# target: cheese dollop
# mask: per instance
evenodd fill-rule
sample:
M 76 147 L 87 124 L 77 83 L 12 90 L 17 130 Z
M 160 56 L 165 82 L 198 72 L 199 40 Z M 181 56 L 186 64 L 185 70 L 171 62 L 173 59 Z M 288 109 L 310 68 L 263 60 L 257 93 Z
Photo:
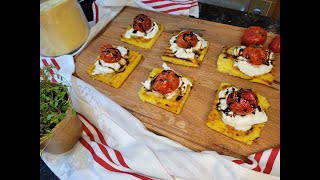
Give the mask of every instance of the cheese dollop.
M 181 96 L 182 96 L 186 93 L 187 89 L 188 86 L 192 86 L 192 84 L 187 78 L 183 77 L 182 76 L 177 73 L 172 69 L 165 63 L 163 63 L 162 66 L 164 70 L 170 70 L 174 71 L 177 75 L 179 75 L 179 85 L 176 90 L 170 93 L 165 94 L 164 96 L 166 99 L 170 99 L 174 97 Z M 157 93 L 157 92 L 151 89 L 151 83 L 152 79 L 148 79 L 147 81 L 141 82 L 142 84 L 147 90 Z
M 270 72 L 272 69 L 273 68 L 272 61 L 274 59 L 273 52 L 267 51 L 269 54 L 269 58 L 265 64 L 257 65 L 252 64 L 244 57 L 240 55 L 240 53 L 244 48 L 245 50 L 246 46 L 239 46 L 235 48 L 233 54 L 231 55 L 237 56 L 237 58 L 234 62 L 233 66 L 238 68 L 241 72 L 251 77 L 256 76 L 262 75 Z
M 125 38 L 138 37 L 143 37 L 145 39 L 150 39 L 154 37 L 157 33 L 159 30 L 159 28 L 156 22 L 153 22 L 153 23 L 150 29 L 146 31 L 146 33 L 139 31 L 135 30 L 132 28 L 126 31 L 125 36 Z
M 100 59 L 95 62 L 95 67 L 92 73 L 92 75 L 101 74 L 105 75 L 108 74 L 118 72 L 121 67 L 127 63 L 126 59 L 124 57 L 128 54 L 129 50 L 126 48 L 122 46 L 118 46 L 116 47 L 120 52 L 122 57 L 121 58 L 118 62 L 112 63 L 107 63 L 104 61 Z
M 229 87 L 225 89 L 220 91 L 218 95 L 219 95 L 219 101 L 217 107 L 217 108 L 221 113 L 223 122 L 228 125 L 233 127 L 237 130 L 246 131 L 251 129 L 252 125 L 261 123 L 265 122 L 269 119 L 268 118 L 264 110 L 263 111 L 260 107 L 255 109 L 255 111 L 250 114 L 243 116 L 234 114 L 232 111 L 228 111 L 228 106 L 226 102 L 228 95 L 235 91 L 239 90 L 238 89 L 234 87 Z
M 197 37 L 198 41 L 195 47 L 187 48 L 182 48 L 178 46 L 176 42 L 176 38 L 178 37 L 181 32 L 178 35 L 174 36 L 169 40 L 170 44 L 170 48 L 176 57 L 186 59 L 194 59 L 195 57 L 195 52 L 199 51 L 199 50 L 203 49 L 208 46 L 208 42 L 206 41 L 201 37 L 198 34 L 194 33 Z

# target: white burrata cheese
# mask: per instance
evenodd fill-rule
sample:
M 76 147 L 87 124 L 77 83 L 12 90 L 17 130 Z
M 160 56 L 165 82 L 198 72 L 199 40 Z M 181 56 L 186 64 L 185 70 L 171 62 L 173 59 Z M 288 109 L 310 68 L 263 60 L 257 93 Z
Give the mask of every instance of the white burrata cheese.
M 239 46 L 235 47 L 235 48 L 232 55 L 237 56 L 241 55 L 240 54 L 240 50 L 242 50 L 246 48 L 246 46 Z
M 98 61 L 96 61 L 94 65 L 95 65 L 95 67 L 92 73 L 92 75 L 100 74 L 104 74 L 103 75 L 115 72 L 113 69 L 106 67 L 102 67 L 104 66 L 100 65 L 99 61 L 102 62 L 104 61 L 100 60 Z
M 272 70 L 273 66 L 271 63 L 271 62 L 269 59 L 268 65 L 264 64 L 258 65 L 254 65 L 250 63 L 246 60 L 241 60 L 239 59 L 235 61 L 234 64 L 235 67 L 238 67 L 239 70 L 245 74 L 249 76 L 256 76 L 268 73 Z
M 150 90 L 151 86 L 151 79 L 149 79 L 143 82 L 141 82 L 144 87 L 148 90 Z
M 112 63 L 107 63 L 104 61 L 100 59 L 95 62 L 95 67 L 93 71 L 92 75 L 98 74 L 102 74 L 104 75 L 116 72 L 117 71 L 120 69 L 121 65 L 125 65 L 126 64 L 126 60 L 124 58 L 128 53 L 128 49 L 122 46 L 118 46 L 116 47 L 120 52 L 122 57 L 118 62 Z
M 273 52 L 269 52 L 268 50 L 269 55 L 269 59 L 267 60 L 267 64 L 255 65 L 250 63 L 246 58 L 241 55 L 240 50 L 242 51 L 242 50 L 246 48 L 246 46 L 237 46 L 239 47 L 235 47 L 235 48 L 232 55 L 237 56 L 237 58 L 234 62 L 233 66 L 238 68 L 241 72 L 249 76 L 257 76 L 268 73 L 272 70 L 273 66 L 272 63 L 273 58 L 274 60 Z
M 123 46 L 118 46 L 116 47 L 120 52 L 122 57 L 126 57 L 124 56 L 128 54 L 128 49 Z
M 261 123 L 266 122 L 268 118 L 265 112 L 261 109 L 257 108 L 255 109 L 254 113 L 249 114 L 244 116 L 239 115 L 235 115 L 232 111 L 226 112 L 228 113 L 223 112 L 224 110 L 228 108 L 226 101 L 227 98 L 229 94 L 230 94 L 234 91 L 238 90 L 237 88 L 233 87 L 229 87 L 219 92 L 219 100 L 218 109 L 221 113 L 222 115 L 222 119 L 224 123 L 233 127 L 237 130 L 246 131 L 250 129 L 251 129 L 252 125 Z
M 192 84 L 187 78 L 183 77 L 177 73 L 172 69 L 165 63 L 163 63 L 162 66 L 164 70 L 171 70 L 175 72 L 175 73 L 179 75 L 179 84 L 178 88 L 174 91 L 170 93 L 164 94 L 164 95 L 166 99 L 170 99 L 178 95 L 182 95 L 182 96 L 186 93 L 188 85 L 191 86 L 192 86 Z M 147 90 L 151 90 L 151 79 L 149 79 L 141 83 Z
M 186 59 L 194 59 L 195 54 L 194 52 L 198 51 L 202 49 L 203 49 L 208 46 L 208 42 L 206 41 L 201 37 L 195 33 L 194 33 L 197 37 L 198 41 L 195 47 L 187 48 L 187 49 L 179 47 L 176 42 L 176 38 L 178 37 L 181 32 L 178 35 L 174 36 L 169 40 L 170 44 L 170 48 L 172 52 L 173 52 L 176 57 Z
M 125 37 L 125 38 L 138 37 L 143 37 L 145 39 L 150 39 L 154 37 L 157 33 L 159 30 L 159 28 L 156 22 L 153 22 L 153 23 L 150 29 L 146 31 L 146 33 L 139 31 L 137 31 L 132 28 L 127 31 L 126 30 Z

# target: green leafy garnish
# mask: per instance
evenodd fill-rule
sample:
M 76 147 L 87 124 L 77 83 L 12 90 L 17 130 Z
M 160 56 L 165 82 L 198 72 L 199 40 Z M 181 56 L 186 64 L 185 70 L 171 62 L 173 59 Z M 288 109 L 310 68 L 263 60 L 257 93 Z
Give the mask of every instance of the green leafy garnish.
M 52 130 L 61 120 L 65 118 L 67 110 L 71 105 L 68 88 L 70 86 L 59 83 L 55 83 L 51 82 L 49 78 L 50 76 L 49 71 L 55 66 L 47 66 L 41 69 L 40 82 L 40 144 L 52 137 Z M 62 76 L 56 76 L 62 79 Z

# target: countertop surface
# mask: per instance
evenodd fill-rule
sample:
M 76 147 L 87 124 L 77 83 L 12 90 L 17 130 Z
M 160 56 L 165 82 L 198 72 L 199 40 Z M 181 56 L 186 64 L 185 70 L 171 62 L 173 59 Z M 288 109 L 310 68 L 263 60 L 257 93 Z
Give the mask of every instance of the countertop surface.
M 246 28 L 252 26 L 252 25 L 259 26 L 270 32 L 277 34 L 280 34 L 280 21 L 275 19 L 275 18 L 257 15 L 251 14 L 237 10 L 229 9 L 212 5 L 201 3 L 199 1 L 199 19 L 201 19 L 220 23 L 232 25 Z M 59 179 L 55 175 L 47 166 L 40 157 L 40 179 L 50 180 L 54 180 Z M 80 3 L 85 13 L 86 17 L 89 21 L 93 21 L 92 6 L 92 0 L 85 0 Z

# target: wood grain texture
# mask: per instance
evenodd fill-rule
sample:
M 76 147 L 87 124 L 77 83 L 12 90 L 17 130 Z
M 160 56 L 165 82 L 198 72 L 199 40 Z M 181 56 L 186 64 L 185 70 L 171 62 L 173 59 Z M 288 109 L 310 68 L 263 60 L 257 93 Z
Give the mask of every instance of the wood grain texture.
M 275 81 L 271 87 L 261 84 L 250 82 L 249 81 L 218 72 L 216 64 L 218 57 L 224 46 L 231 45 L 240 45 L 240 38 L 245 28 L 191 18 L 171 15 L 154 12 L 130 7 L 126 7 L 103 29 L 75 59 L 76 63 L 75 75 L 96 88 L 98 90 L 112 99 L 126 109 L 143 122 L 148 129 L 156 133 L 167 137 L 178 142 L 195 151 L 211 150 L 216 151 L 221 154 L 228 155 L 244 159 L 248 155 L 280 145 L 280 57 L 278 53 L 275 58 L 273 73 L 275 76 Z M 156 67 L 161 67 L 163 61 L 161 57 L 173 33 L 187 28 L 192 29 L 210 43 L 208 51 L 200 67 L 189 67 L 167 63 L 173 69 L 194 79 L 194 85 L 184 106 L 179 116 L 170 112 L 140 100 L 138 92 L 142 85 L 140 82 L 146 80 L 152 69 Z M 248 88 L 252 88 L 267 98 L 271 106 L 267 112 L 269 119 L 265 126 L 261 132 L 261 136 L 251 146 L 234 140 L 212 130 L 206 126 L 207 118 L 211 109 L 216 91 L 221 82 L 227 82 L 239 87 Z M 120 89 L 116 89 L 93 79 L 85 72 L 86 68 L 93 64 L 97 55 L 100 46 L 107 43 L 115 45 L 123 45 L 130 49 L 141 53 L 142 57 L 141 61 L 124 83 Z M 120 34 L 125 31 L 132 22 L 134 17 L 139 13 L 143 13 L 149 16 L 152 20 L 164 24 L 165 30 L 155 44 L 152 49 L 148 50 L 126 44 L 120 41 Z M 264 46 L 266 47 L 277 34 L 268 33 L 268 37 Z

